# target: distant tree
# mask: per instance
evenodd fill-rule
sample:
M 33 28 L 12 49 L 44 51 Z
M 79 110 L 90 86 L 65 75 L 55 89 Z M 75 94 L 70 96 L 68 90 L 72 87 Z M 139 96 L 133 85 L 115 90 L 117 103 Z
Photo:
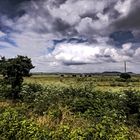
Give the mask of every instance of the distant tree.
M 63 73 L 62 75 L 61 73 L 61 77 L 64 77 Z
M 31 58 L 30 60 L 27 56 L 20 56 L 20 55 L 15 58 L 6 59 L 5 57 L 1 57 L 0 64 L 0 74 L 4 75 L 3 76 L 3 79 L 5 83 L 10 84 L 12 89 L 11 96 L 14 100 L 15 99 L 19 98 L 19 92 L 20 92 L 23 80 L 23 77 L 30 76 L 31 76 L 30 71 L 34 67 L 31 62 Z
M 125 80 L 127 80 L 131 78 L 131 75 L 128 73 L 122 73 L 120 74 L 120 78 L 121 78 Z
M 74 75 L 73 73 L 72 77 L 76 77 L 75 73 Z

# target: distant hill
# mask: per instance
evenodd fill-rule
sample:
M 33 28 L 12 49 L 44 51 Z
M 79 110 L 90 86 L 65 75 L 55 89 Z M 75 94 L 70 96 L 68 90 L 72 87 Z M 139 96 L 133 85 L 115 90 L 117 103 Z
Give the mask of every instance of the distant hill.
M 49 73 L 41 72 L 31 73 L 34 75 L 84 75 L 82 76 L 87 75 L 87 76 L 90 75 L 119 75 L 123 72 L 115 71 L 105 71 L 103 72 L 88 73 L 64 73 L 60 72 L 59 74 L 59 72 L 55 73 Z M 126 72 L 129 73 L 131 75 L 132 75 L 136 73 L 130 72 Z

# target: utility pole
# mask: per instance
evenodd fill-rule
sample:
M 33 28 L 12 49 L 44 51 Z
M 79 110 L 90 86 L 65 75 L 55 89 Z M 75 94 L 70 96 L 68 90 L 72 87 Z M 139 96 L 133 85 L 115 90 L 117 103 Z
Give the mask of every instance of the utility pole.
M 124 61 L 124 71 L 126 74 L 126 61 Z

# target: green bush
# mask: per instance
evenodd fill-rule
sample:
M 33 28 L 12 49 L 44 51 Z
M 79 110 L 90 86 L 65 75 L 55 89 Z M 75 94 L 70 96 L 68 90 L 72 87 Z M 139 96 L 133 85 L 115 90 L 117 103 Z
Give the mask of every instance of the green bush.
M 9 98 L 12 90 L 11 86 L 7 84 L 2 80 L 0 78 L 0 98 Z
M 132 90 L 126 90 L 128 91 L 124 91 L 126 99 L 125 97 L 125 104 L 127 108 L 129 114 L 131 114 L 140 113 L 140 93 L 136 91 Z
M 140 125 L 140 92 L 133 90 L 129 89 L 131 90 L 128 90 L 124 91 L 124 94 L 122 100 L 122 107 L 127 117 L 129 123 L 133 124 Z
M 103 116 L 100 120 L 95 126 L 95 131 L 94 135 L 95 135 L 94 139 L 97 140 L 95 139 L 99 140 L 97 139 L 106 140 L 129 140 L 130 136 L 129 135 L 129 131 L 127 127 L 122 123 L 121 123 L 113 118 L 111 117 Z
M 20 94 L 20 98 L 24 103 L 27 107 L 19 107 L 4 109 L 1 111 L 0 120 L 0 136 L 2 140 L 5 139 L 32 139 L 39 140 L 37 139 L 64 140 L 112 140 L 127 140 L 130 138 L 129 131 L 126 125 L 128 122 L 126 115 L 127 115 L 130 122 L 130 117 L 138 122 L 140 115 L 139 116 L 140 104 L 140 93 L 131 90 L 123 92 L 119 94 L 118 93 L 95 91 L 92 85 L 88 84 L 88 86 L 83 84 L 66 86 L 60 86 L 48 85 L 44 87 L 38 84 L 23 84 L 22 90 Z M 31 120 L 29 120 L 28 111 L 31 111 L 32 115 L 38 116 L 42 115 L 46 116 L 48 120 L 53 124 L 56 122 L 56 126 L 50 126 L 48 130 L 47 123 L 45 126 L 43 123 L 44 128 L 41 128 L 37 125 Z M 80 121 L 84 119 L 87 120 L 88 124 L 89 125 L 85 124 L 82 126 L 77 125 L 76 117 L 81 119 Z M 67 115 L 61 109 L 65 107 L 72 113 L 66 120 Z M 135 115 L 135 117 L 131 115 Z M 74 119 L 74 121 L 70 120 Z
M 49 136 L 50 136 L 52 140 L 70 140 L 68 134 L 69 136 L 70 131 L 70 127 L 66 125 L 61 125 L 57 127 L 57 130 L 51 131 Z
M 29 103 L 33 102 L 38 95 L 39 94 L 41 94 L 44 90 L 43 86 L 39 84 L 34 84 L 31 83 L 27 84 L 23 84 L 22 87 L 21 91 L 19 95 L 21 100 L 27 103 Z
M 68 125 L 61 125 L 63 124 L 58 125 L 56 129 L 51 131 L 49 135 L 50 136 L 52 140 L 129 140 L 130 137 L 128 128 L 123 124 L 121 123 L 115 123 L 113 119 L 109 117 L 104 116 L 100 121 L 95 123 L 90 126 L 92 127 L 78 127 L 72 128 Z
M 32 139 L 39 140 L 44 140 L 48 138 L 47 132 L 46 132 L 38 126 L 32 121 L 27 119 L 23 114 L 18 113 L 15 109 L 11 108 L 8 108 L 4 110 L 3 113 L 0 114 L 0 139 L 3 140 L 34 140 Z
M 95 129 L 91 128 L 87 128 L 89 127 L 84 128 L 84 129 L 79 127 L 75 128 L 71 128 L 70 126 L 66 125 L 59 125 L 56 130 L 52 131 L 51 131 L 50 135 L 52 139 L 53 140 L 94 140 L 94 132 L 93 130 Z
M 84 129 L 80 128 L 76 128 L 74 129 L 70 132 L 69 137 L 71 140 L 94 140 L 94 129 L 92 128 L 86 128 Z
M 131 79 L 131 75 L 128 73 L 121 73 L 120 76 L 120 78 L 125 80 L 125 81 L 129 79 Z

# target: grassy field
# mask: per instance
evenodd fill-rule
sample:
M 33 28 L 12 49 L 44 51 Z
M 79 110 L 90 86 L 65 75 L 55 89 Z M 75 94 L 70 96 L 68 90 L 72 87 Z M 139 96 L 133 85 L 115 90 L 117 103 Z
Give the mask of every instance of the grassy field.
M 85 77 L 78 77 L 80 76 L 74 77 L 68 76 L 62 77 L 58 75 L 33 75 L 32 77 L 26 78 L 25 77 L 25 82 L 30 83 L 38 83 L 43 85 L 47 85 L 50 84 L 62 86 L 66 85 L 75 84 L 81 84 L 92 83 L 94 89 L 104 91 L 109 91 L 116 92 L 128 89 L 128 88 L 132 88 L 132 89 L 140 91 L 140 76 L 132 76 L 131 80 L 126 81 L 128 82 L 123 82 L 119 80 L 119 76 L 99 76 L 95 75 L 91 77 L 83 78 Z

